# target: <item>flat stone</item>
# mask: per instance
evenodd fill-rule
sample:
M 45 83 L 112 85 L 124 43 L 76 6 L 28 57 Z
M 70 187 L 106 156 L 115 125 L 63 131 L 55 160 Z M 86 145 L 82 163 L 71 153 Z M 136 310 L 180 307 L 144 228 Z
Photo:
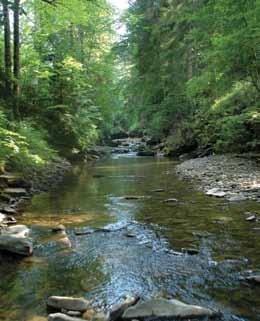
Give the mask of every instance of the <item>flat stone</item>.
M 177 203 L 178 201 L 178 200 L 174 198 L 169 198 L 171 199 L 167 199 L 162 202 L 166 203 Z
M 139 298 L 140 297 L 136 297 L 128 296 L 122 303 L 114 305 L 109 313 L 108 321 L 114 321 L 118 320 L 129 307 L 134 305 L 138 302 Z
M 146 197 L 144 196 L 138 196 L 130 195 L 128 196 L 124 196 L 124 199 L 127 200 L 136 200 L 143 199 Z
M 217 189 L 218 188 L 214 188 L 209 190 L 206 192 L 206 195 L 211 196 L 220 197 L 220 198 L 225 196 L 226 194 L 225 192 Z
M 2 210 L 3 213 L 9 214 L 13 214 L 13 215 L 17 213 L 16 209 L 12 208 L 14 207 L 8 206 L 6 208 L 5 206 Z
M 47 303 L 48 306 L 58 310 L 65 309 L 69 311 L 77 311 L 84 312 L 88 309 L 90 304 L 89 301 L 83 298 L 64 297 L 58 296 L 52 296 L 48 298 Z
M 210 318 L 214 317 L 219 316 L 219 313 L 207 308 L 202 307 L 193 305 L 189 305 L 177 300 L 154 299 L 146 302 L 139 303 L 135 306 L 128 308 L 123 315 L 123 319 L 127 320 L 131 320 L 135 319 L 142 320 L 147 318 L 160 319 L 172 319 L 170 318 L 178 319 L 203 318 Z
M 155 189 L 150 192 L 157 193 L 164 192 L 165 190 L 166 189 L 158 188 L 160 189 Z
M 4 193 L 8 194 L 12 196 L 23 196 L 27 194 L 27 193 L 26 189 L 22 188 L 6 188 L 5 190 L 4 188 Z
M 81 318 L 71 316 L 61 313 L 56 313 L 54 314 L 50 314 L 48 317 L 48 321 L 83 321 L 83 319 Z
M 243 201 L 247 199 L 245 196 L 241 195 L 235 195 L 230 197 L 227 199 L 231 202 L 236 202 Z
M 32 255 L 33 251 L 33 248 L 32 243 L 30 239 L 22 238 L 17 237 L 12 235 L 0 235 L 0 250 L 8 251 L 8 252 L 24 256 L 28 256 Z
M 256 215 L 251 215 L 252 216 L 248 216 L 246 219 L 246 221 L 251 222 L 253 222 L 257 220 L 257 219 Z

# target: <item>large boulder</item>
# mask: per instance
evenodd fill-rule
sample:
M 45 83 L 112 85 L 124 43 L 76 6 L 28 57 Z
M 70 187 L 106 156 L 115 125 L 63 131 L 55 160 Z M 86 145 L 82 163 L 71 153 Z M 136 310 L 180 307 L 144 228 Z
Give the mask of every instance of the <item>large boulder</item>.
M 50 296 L 47 301 L 47 305 L 52 308 L 60 311 L 63 309 L 70 311 L 77 311 L 84 312 L 88 309 L 90 305 L 89 301 L 83 298 L 64 297 L 58 296 Z
M 152 319 L 179 319 L 177 320 L 196 318 L 211 318 L 219 316 L 219 313 L 207 308 L 202 307 L 193 305 L 189 305 L 177 300 L 154 299 L 149 301 L 140 303 L 135 306 L 128 308 L 125 312 L 122 317 L 125 320 L 131 320 L 136 319 L 141 320 L 149 318 Z
M 3 234 L 1 235 L 0 236 L 0 250 L 2 250 L 10 252 L 16 254 L 24 256 L 28 256 L 32 255 L 33 251 L 33 246 L 31 240 L 23 237 L 19 237 L 12 235 Z

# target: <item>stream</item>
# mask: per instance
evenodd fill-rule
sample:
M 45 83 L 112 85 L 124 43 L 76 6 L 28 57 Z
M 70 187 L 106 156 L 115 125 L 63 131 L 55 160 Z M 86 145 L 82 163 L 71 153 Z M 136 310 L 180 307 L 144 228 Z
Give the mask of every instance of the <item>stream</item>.
M 0 321 L 41 321 L 47 314 L 45 301 L 49 295 L 82 296 L 90 299 L 95 307 L 105 309 L 118 302 L 127 294 L 138 294 L 144 299 L 155 297 L 175 298 L 188 303 L 195 304 L 223 311 L 224 320 L 260 320 L 260 288 L 241 281 L 241 277 L 246 270 L 257 270 L 260 266 L 260 231 L 252 229 L 252 223 L 245 220 L 245 212 L 260 211 L 260 203 L 247 201 L 230 203 L 226 200 L 207 196 L 195 190 L 191 182 L 179 180 L 173 173 L 176 162 L 167 158 L 137 157 L 132 154 L 125 154 L 98 161 L 94 167 L 80 163 L 67 175 L 61 185 L 47 193 L 43 193 L 34 197 L 18 219 L 19 223 L 29 225 L 32 229 L 32 236 L 34 240 L 34 256 L 17 261 L 8 256 L 1 257 L 0 268 Z M 58 224 L 65 224 L 72 247 L 61 243 L 49 228 Z M 79 235 L 74 233 L 89 228 L 108 228 L 91 234 Z M 125 199 L 126 195 L 143 196 L 139 199 Z M 196 255 L 187 254 L 183 249 L 189 249 L 189 253 L 199 251 Z M 171 203 L 163 202 L 170 198 L 179 200 Z

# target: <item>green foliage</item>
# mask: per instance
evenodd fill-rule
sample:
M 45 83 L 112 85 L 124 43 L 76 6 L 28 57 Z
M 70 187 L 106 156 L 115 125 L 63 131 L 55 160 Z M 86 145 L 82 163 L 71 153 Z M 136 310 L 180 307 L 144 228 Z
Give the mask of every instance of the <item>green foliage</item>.
M 38 128 L 33 127 L 30 123 L 24 122 L 20 123 L 19 126 L 10 123 L 12 130 L 6 128 L 6 122 L 3 124 L 1 116 L 0 133 L 0 163 L 3 165 L 8 164 L 8 166 L 26 174 L 30 173 L 31 171 L 40 169 L 49 162 L 57 158 L 57 153 L 49 147 L 46 141 L 46 133 Z
M 260 7 L 260 2 L 252 0 L 189 1 L 169 0 L 160 1 L 156 0 L 147 1 L 143 0 L 134 1 L 125 17 L 128 28 L 128 37 L 122 44 L 130 59 L 130 65 L 124 93 L 125 97 L 133 96 L 135 98 L 125 99 L 125 109 L 130 111 L 129 126 L 138 123 L 137 127 L 144 129 L 148 134 L 164 138 L 169 136 L 167 149 L 177 153 L 197 148 L 202 152 L 210 152 L 258 150 L 259 146 L 257 117 L 251 119 L 249 111 L 253 113 L 259 113 L 260 83 L 259 47 L 260 29 L 259 21 Z M 135 114 L 131 113 L 133 109 L 137 110 Z
M 114 54 L 112 48 L 115 39 L 113 30 L 114 12 L 111 6 L 107 0 L 86 1 L 82 0 L 59 0 L 53 6 L 42 0 L 30 0 L 21 3 L 21 22 L 20 26 L 21 46 L 21 66 L 19 84 L 19 96 L 17 101 L 10 97 L 2 96 L 2 87 L 4 83 L 4 71 L 0 66 L 0 99 L 3 99 L 5 107 L 0 115 L 1 141 L 1 161 L 20 170 L 25 171 L 30 168 L 39 168 L 58 155 L 70 157 L 76 153 L 82 155 L 100 139 L 109 135 L 113 127 L 112 118 L 113 111 L 117 103 L 117 96 L 115 92 L 115 81 Z M 0 65 L 4 67 L 4 31 L 0 25 Z M 18 101 L 20 112 L 15 120 L 12 114 Z M 13 16 L 12 1 L 9 1 L 10 13 Z

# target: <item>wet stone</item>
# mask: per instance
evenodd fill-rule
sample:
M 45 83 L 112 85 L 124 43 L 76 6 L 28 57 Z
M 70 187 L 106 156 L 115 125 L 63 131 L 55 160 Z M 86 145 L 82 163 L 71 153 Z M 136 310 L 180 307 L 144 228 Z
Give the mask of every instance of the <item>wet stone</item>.
M 71 316 L 61 313 L 56 313 L 54 314 L 50 314 L 48 317 L 48 321 L 81 321 L 84 319 L 80 318 Z
M 161 320 L 166 319 L 176 319 L 183 320 L 181 319 L 202 318 L 211 318 L 219 316 L 219 313 L 207 308 L 202 307 L 193 305 L 189 305 L 177 300 L 154 299 L 149 301 L 137 304 L 138 305 L 128 308 L 124 313 L 122 318 L 125 320 L 132 320 L 134 319 L 143 320 L 148 318 Z
M 59 310 L 65 309 L 67 310 L 85 312 L 89 307 L 90 302 L 83 298 L 64 297 L 58 296 L 50 296 L 47 301 L 47 305 L 52 308 Z

